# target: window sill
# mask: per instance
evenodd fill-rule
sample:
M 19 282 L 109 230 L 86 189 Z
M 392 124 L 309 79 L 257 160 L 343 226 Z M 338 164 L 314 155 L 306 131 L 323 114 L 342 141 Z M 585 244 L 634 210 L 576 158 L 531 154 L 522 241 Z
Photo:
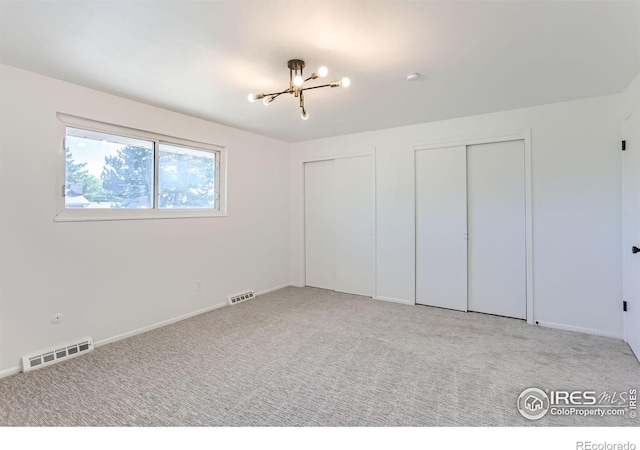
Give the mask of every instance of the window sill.
M 102 221 L 141 220 L 174 219 L 197 218 L 209 218 L 228 217 L 227 213 L 215 210 L 181 209 L 154 210 L 150 209 L 130 210 L 107 210 L 65 209 L 57 214 L 54 218 L 54 222 L 79 222 Z

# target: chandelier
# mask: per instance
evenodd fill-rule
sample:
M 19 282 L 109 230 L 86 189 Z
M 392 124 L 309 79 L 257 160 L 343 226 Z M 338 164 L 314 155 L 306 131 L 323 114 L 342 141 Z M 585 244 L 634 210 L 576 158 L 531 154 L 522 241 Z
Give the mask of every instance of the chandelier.
M 253 103 L 258 100 L 262 99 L 263 104 L 267 106 L 282 94 L 293 94 L 295 98 L 299 98 L 299 105 L 301 109 L 301 118 L 306 121 L 309 116 L 305 109 L 304 98 L 304 92 L 309 90 L 329 87 L 333 88 L 341 86 L 347 88 L 350 84 L 350 79 L 345 77 L 340 80 L 321 85 L 305 87 L 305 83 L 308 81 L 326 77 L 328 73 L 328 69 L 323 66 L 319 68 L 317 72 L 312 73 L 309 77 L 305 79 L 303 73 L 305 62 L 299 59 L 293 59 L 287 62 L 290 73 L 290 79 L 288 88 L 280 92 L 271 93 L 249 94 L 248 97 L 249 102 Z

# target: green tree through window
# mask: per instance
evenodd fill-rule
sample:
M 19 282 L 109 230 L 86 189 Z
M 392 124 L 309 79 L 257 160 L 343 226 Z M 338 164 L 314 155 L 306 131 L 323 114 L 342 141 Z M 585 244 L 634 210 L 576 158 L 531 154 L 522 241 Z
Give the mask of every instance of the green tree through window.
M 146 148 L 131 146 L 127 146 L 117 151 L 117 156 L 105 156 L 105 162 L 101 177 L 103 188 L 108 192 L 108 196 L 117 207 L 132 208 L 153 208 L 153 151 Z
M 71 197 L 83 195 L 89 201 L 97 202 L 102 201 L 108 201 L 107 193 L 103 188 L 102 181 L 95 176 L 90 174 L 86 169 L 86 163 L 80 163 L 76 162 L 72 153 L 69 148 L 65 148 L 65 177 L 66 195 Z
M 169 150 L 167 146 L 162 146 L 159 161 L 159 208 L 215 208 L 215 157 L 211 154 L 200 155 L 189 153 Z

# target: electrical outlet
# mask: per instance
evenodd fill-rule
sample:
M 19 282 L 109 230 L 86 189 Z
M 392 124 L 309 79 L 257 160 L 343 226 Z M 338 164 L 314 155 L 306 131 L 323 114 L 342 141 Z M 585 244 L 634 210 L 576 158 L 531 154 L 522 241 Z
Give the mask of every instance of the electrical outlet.
M 63 315 L 62 313 L 54 313 L 51 317 L 51 322 L 55 324 L 59 324 L 61 321 L 62 323 Z
M 196 292 L 202 292 L 203 288 L 203 280 L 201 279 L 197 279 L 196 282 L 195 288 Z

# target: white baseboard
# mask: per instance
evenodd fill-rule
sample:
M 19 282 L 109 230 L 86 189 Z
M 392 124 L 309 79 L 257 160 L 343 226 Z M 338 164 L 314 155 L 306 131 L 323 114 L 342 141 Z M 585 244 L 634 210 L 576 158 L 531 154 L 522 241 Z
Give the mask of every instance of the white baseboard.
M 189 313 L 163 321 L 128 332 L 119 335 L 94 342 L 94 346 L 97 347 L 121 340 L 139 334 L 158 328 L 202 314 L 228 305 L 227 301 L 214 305 Z M 260 291 L 255 293 L 256 296 L 261 295 L 281 289 L 289 286 L 289 284 L 285 284 Z
M 267 289 L 261 291 L 255 292 L 256 297 L 257 296 L 265 294 L 272 292 L 288 287 L 292 286 L 292 285 L 287 283 L 282 285 Z
M 10 368 L 0 371 L 0 379 L 19 373 L 23 370 L 22 369 L 19 365 L 15 367 Z
M 164 326 L 190 318 L 194 316 L 208 312 L 228 305 L 228 302 L 224 302 L 182 315 L 140 328 L 114 336 L 97 341 L 94 342 L 94 347 L 97 347 L 111 343 L 153 330 Z
M 589 334 L 620 339 L 624 339 L 623 335 L 619 333 L 614 333 L 606 331 L 601 330 L 597 330 L 567 325 L 549 322 L 541 321 L 537 321 L 537 324 L 541 326 L 551 328 L 569 331 L 579 332 Z
M 410 300 L 394 298 L 390 297 L 378 296 L 376 296 L 372 299 L 383 301 L 398 303 L 408 305 L 415 305 L 415 302 Z
M 229 305 L 227 301 L 195 311 L 172 318 L 117 335 L 94 342 L 94 347 L 98 347 L 128 338 L 140 334 L 177 322 Z M 0 370 L 0 378 L 2 378 L 19 373 L 23 370 L 20 366 L 17 366 L 3 370 Z M 256 296 L 279 290 L 291 286 L 288 283 L 254 293 Z

